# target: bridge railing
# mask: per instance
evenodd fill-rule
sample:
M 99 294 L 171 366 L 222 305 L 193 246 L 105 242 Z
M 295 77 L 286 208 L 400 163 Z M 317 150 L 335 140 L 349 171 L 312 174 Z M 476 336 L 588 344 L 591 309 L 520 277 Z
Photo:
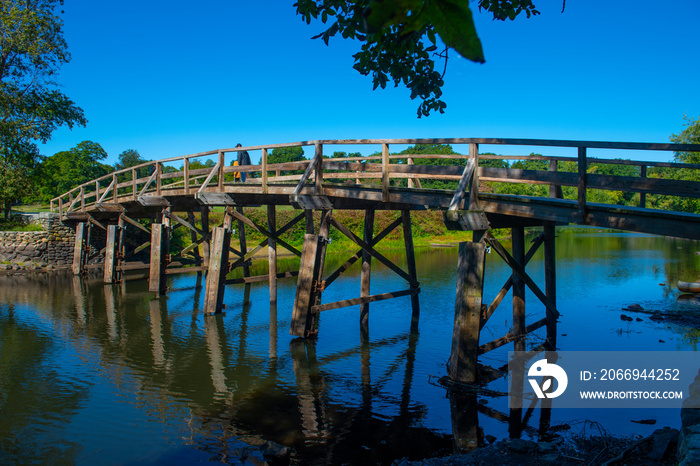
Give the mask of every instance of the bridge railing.
M 667 172 L 683 170 L 700 174 L 700 164 L 627 160 L 623 158 L 626 151 L 653 151 L 700 152 L 700 144 L 661 144 L 515 139 L 454 138 L 450 139 L 330 140 L 222 149 L 158 160 L 116 171 L 76 187 L 51 201 L 51 208 L 62 213 L 89 209 L 165 195 L 191 195 L 195 193 L 244 191 L 267 193 L 272 186 L 295 185 L 294 194 L 299 194 L 304 187 L 312 186 L 314 193 L 322 193 L 324 184 L 334 185 L 339 184 L 380 188 L 383 200 L 389 200 L 391 191 L 404 188 L 415 189 L 438 185 L 443 189 L 466 189 L 467 183 L 458 184 L 465 176 L 464 168 L 470 158 L 478 168 L 472 172 L 472 186 L 523 185 L 539 185 L 550 186 L 544 197 L 562 198 L 566 189 L 568 199 L 574 195 L 581 211 L 585 211 L 590 190 L 621 191 L 639 194 L 638 206 L 647 207 L 648 195 L 700 198 L 700 176 L 677 176 L 667 177 Z M 493 147 L 508 146 L 525 146 L 576 151 L 576 156 L 479 154 L 479 146 Z M 315 153 L 310 160 L 272 164 L 268 163 L 269 151 L 284 147 L 311 147 Z M 451 144 L 458 154 L 390 154 L 390 148 L 417 144 Z M 335 145 L 364 147 L 372 145 L 379 149 L 371 156 L 329 157 L 324 155 L 324 147 Z M 241 150 L 261 154 L 258 165 L 234 166 L 233 161 Z M 595 172 L 602 165 L 633 167 L 632 175 L 612 175 Z M 588 157 L 589 149 L 615 149 L 615 159 Z M 539 166 L 519 168 L 501 162 L 508 161 L 540 162 Z M 246 183 L 240 183 L 240 173 L 248 173 Z

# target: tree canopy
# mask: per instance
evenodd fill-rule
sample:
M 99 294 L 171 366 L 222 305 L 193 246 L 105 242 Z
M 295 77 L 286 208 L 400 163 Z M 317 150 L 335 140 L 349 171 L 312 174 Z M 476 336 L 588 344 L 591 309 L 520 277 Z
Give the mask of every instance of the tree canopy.
M 674 143 L 685 144 L 700 144 L 700 117 L 694 120 L 686 114 L 684 116 L 685 124 L 684 122 L 685 129 L 678 134 L 672 134 L 670 141 Z M 674 159 L 679 162 L 690 163 L 700 163 L 700 153 L 692 152 L 676 152 L 674 155 Z
M 11 203 L 16 201 L 18 192 L 25 191 L 31 185 L 29 179 L 38 165 L 40 157 L 36 141 L 46 142 L 54 130 L 61 126 L 86 125 L 82 109 L 57 89 L 54 79 L 60 67 L 70 60 L 62 29 L 62 22 L 55 12 L 63 0 L 3 0 L 0 4 L 0 181 L 4 186 L 0 191 L 0 201 L 7 215 Z
M 447 104 L 441 99 L 449 49 L 453 47 L 461 56 L 478 63 L 483 63 L 485 59 L 480 39 L 477 34 L 468 0 L 433 0 L 428 2 L 421 0 L 298 0 L 295 4 L 298 13 L 308 25 L 314 19 L 331 25 L 313 38 L 321 38 L 328 45 L 330 38 L 339 34 L 344 38 L 361 42 L 360 51 L 353 56 L 355 62 L 353 67 L 364 76 L 372 75 L 374 88 L 385 88 L 390 79 L 397 86 L 403 83 L 411 92 L 411 99 L 420 98 L 421 102 L 417 111 L 418 117 L 427 116 L 435 110 L 443 114 Z M 528 17 L 539 14 L 531 0 L 478 0 L 478 9 L 490 12 L 496 20 L 514 19 L 523 12 Z M 436 58 L 444 64 L 436 69 Z
M 41 192 L 43 200 L 49 200 L 54 197 L 64 193 L 76 186 L 107 174 L 113 171 L 113 167 L 100 162 L 107 158 L 107 154 L 100 144 L 90 141 L 83 141 L 70 150 L 58 152 L 44 161 L 41 167 L 41 177 L 42 183 Z
M 274 148 L 268 156 L 268 164 L 283 163 L 294 162 L 306 160 L 304 156 L 304 151 L 303 147 L 298 146 L 294 147 Z

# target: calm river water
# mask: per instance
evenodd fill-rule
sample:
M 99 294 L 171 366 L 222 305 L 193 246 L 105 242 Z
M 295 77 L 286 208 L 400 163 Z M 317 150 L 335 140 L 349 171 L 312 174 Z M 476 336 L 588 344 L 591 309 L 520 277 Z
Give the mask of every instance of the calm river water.
M 237 462 L 256 452 L 247 445 L 269 440 L 292 448 L 292 462 L 309 464 L 340 463 L 387 463 L 402 457 L 418 458 L 453 452 L 453 434 L 464 435 L 460 419 L 472 412 L 483 435 L 503 438 L 512 435 L 538 439 L 539 410 L 535 411 L 526 426 L 509 426 L 507 398 L 483 396 L 451 400 L 436 379 L 444 375 L 450 350 L 455 296 L 457 248 L 421 250 L 418 255 L 421 315 L 418 334 L 410 334 L 410 297 L 371 304 L 369 341 L 361 341 L 358 306 L 322 313 L 319 333 L 317 341 L 295 341 L 288 335 L 295 279 L 280 281 L 278 307 L 271 308 L 266 284 L 229 286 L 226 291 L 226 314 L 206 317 L 202 315 L 203 292 L 194 273 L 170 279 L 168 296 L 154 300 L 143 280 L 105 287 L 97 278 L 81 281 L 63 274 L 0 277 L 0 464 L 52 463 L 163 464 L 209 461 Z M 700 243 L 642 235 L 558 230 L 557 254 L 558 306 L 561 313 L 558 342 L 561 350 L 697 350 L 698 334 L 663 322 L 656 324 L 640 313 L 641 323 L 620 320 L 621 309 L 636 303 L 648 310 L 698 310 L 692 302 L 677 302 L 676 280 L 696 280 L 700 272 Z M 662 426 L 680 427 L 678 410 L 582 411 L 552 409 L 550 424 L 569 426 L 568 432 L 583 433 L 647 434 Z M 359 268 L 355 267 L 323 293 L 324 303 L 359 296 Z M 495 253 L 487 257 L 485 300 L 491 301 L 510 273 Z M 407 285 L 376 261 L 372 273 L 372 294 L 403 290 Z M 510 300 L 508 296 L 482 333 L 482 344 L 510 330 Z M 533 322 L 544 316 L 544 309 L 530 293 L 527 297 L 528 321 Z M 488 354 L 483 361 L 496 367 L 506 363 L 508 346 Z M 541 251 L 527 267 L 540 284 L 544 275 Z M 507 390 L 503 378 L 488 386 L 494 390 Z M 656 419 L 656 425 L 639 425 L 631 420 Z M 327 258 L 327 273 L 341 259 Z M 280 270 L 294 270 L 296 263 L 280 264 Z M 528 341 L 530 347 L 541 342 L 542 333 Z M 404 258 L 386 254 L 402 265 Z M 264 273 L 266 263 L 255 264 Z

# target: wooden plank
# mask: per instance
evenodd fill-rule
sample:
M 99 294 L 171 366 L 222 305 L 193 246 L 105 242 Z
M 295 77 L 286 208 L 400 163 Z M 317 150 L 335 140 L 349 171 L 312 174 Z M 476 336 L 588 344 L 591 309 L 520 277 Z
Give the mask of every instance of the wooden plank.
M 249 284 L 269 281 L 269 273 L 264 275 L 252 276 L 226 280 L 226 285 L 233 284 Z M 300 271 L 289 271 L 285 272 L 279 272 L 275 275 L 277 280 L 283 278 L 298 277 Z
M 266 228 L 262 227 L 246 217 L 239 212 L 233 211 L 232 213 L 237 219 L 245 224 L 250 226 L 255 229 L 259 232 L 264 235 L 269 239 L 276 240 L 278 244 L 283 246 L 284 248 L 298 256 L 301 256 L 302 252 L 298 251 L 297 249 L 286 242 L 277 237 L 275 237 L 268 232 Z
M 312 303 L 314 283 L 318 278 L 317 259 L 317 253 L 320 243 L 320 236 L 317 235 L 305 234 L 304 239 L 298 277 L 293 312 L 290 330 L 290 334 L 299 337 L 307 337 L 314 330 L 312 327 L 313 321 L 310 310 Z
M 173 267 L 165 269 L 165 275 L 172 275 L 185 273 L 200 272 L 208 271 L 210 267 L 204 266 L 193 266 L 189 267 Z
M 479 207 L 478 193 L 479 193 L 479 170 L 474 170 L 470 186 L 468 209 L 471 210 L 480 210 Z M 470 143 L 469 146 L 469 150 L 470 160 L 473 160 L 474 166 L 478 168 L 479 162 L 478 144 Z
M 293 201 L 299 204 L 300 208 L 306 210 L 315 210 L 332 209 L 333 205 L 332 201 L 326 196 L 310 195 L 297 195 Z
M 143 206 L 156 206 L 156 207 L 160 206 L 165 207 L 170 206 L 169 201 L 165 197 L 156 195 L 145 195 L 139 196 L 137 202 Z
M 389 187 L 390 189 L 389 154 L 389 148 L 388 144 L 382 144 L 382 201 L 389 202 L 390 198 Z
M 359 249 L 356 253 L 324 280 L 327 288 L 333 282 L 357 261 L 362 255 L 363 249 Z M 399 217 L 387 227 L 372 240 L 371 245 L 374 246 L 387 236 L 402 223 L 402 218 Z
M 358 237 L 342 224 L 333 217 L 330 222 L 342 233 L 361 247 L 373 257 L 381 262 L 397 274 L 409 282 L 410 286 L 419 286 L 419 283 L 413 278 L 365 242 Z
M 514 274 L 513 272 L 485 312 L 482 317 L 481 328 L 483 328 L 487 322 L 511 288 L 513 283 Z M 524 262 L 526 266 L 544 241 L 545 235 L 541 234 L 536 239 L 526 254 Z
M 138 221 L 134 220 L 123 214 L 119 217 L 121 218 L 126 222 L 149 234 L 150 236 L 151 232 L 151 231 Z
M 86 226 L 85 222 L 79 222 L 76 227 L 72 271 L 74 275 L 81 275 L 84 270 L 84 260 L 86 244 Z
M 223 305 L 226 275 L 228 271 L 229 246 L 231 235 L 231 231 L 221 227 L 217 227 L 213 229 L 212 238 L 212 249 L 208 268 L 204 312 L 209 314 L 221 312 Z
M 198 191 L 199 193 L 204 192 L 212 178 L 216 175 L 217 175 L 219 170 L 221 161 L 219 160 L 216 165 L 212 168 L 209 174 Z
M 314 172 L 315 176 L 314 182 L 315 186 L 314 193 L 319 196 L 323 195 L 323 145 L 319 143 L 315 143 L 315 159 L 318 159 Z
M 541 170 L 531 170 L 508 168 L 484 167 L 479 167 L 478 171 L 481 181 L 488 182 L 495 182 L 542 185 L 542 184 L 558 186 L 578 186 L 578 177 L 576 173 L 547 171 Z
M 659 178 L 646 178 L 646 170 L 643 177 L 617 176 L 593 174 L 587 174 L 587 185 L 588 189 L 599 189 L 619 191 L 638 192 L 644 194 L 656 194 L 696 198 L 700 197 L 700 182 L 694 181 L 665 179 Z
M 520 275 L 514 274 L 513 278 L 512 293 L 512 304 L 513 308 L 512 319 L 512 332 L 516 337 L 522 335 L 525 330 L 525 283 Z M 512 258 L 524 271 L 525 263 L 525 248 L 524 244 L 525 233 L 523 227 L 515 227 L 511 229 L 512 245 Z M 514 351 L 519 352 L 525 351 L 525 339 L 519 339 L 515 342 Z
M 262 192 L 267 194 L 268 190 L 268 152 L 267 148 L 261 148 L 261 174 Z
M 473 176 L 476 167 L 474 159 L 469 159 L 464 169 L 463 173 L 453 197 L 448 208 L 448 211 L 452 211 L 456 210 L 462 201 L 465 195 L 465 191 L 470 181 L 472 181 Z
M 418 283 L 413 239 L 412 232 L 412 226 L 410 213 L 411 212 L 407 210 L 400 211 L 403 228 L 404 244 L 406 253 L 408 274 Z M 420 310 L 418 295 L 420 288 L 416 285 L 412 285 L 411 289 L 417 292 L 411 295 L 412 312 L 411 321 L 411 333 L 416 332 L 418 329 Z
M 236 204 L 232 197 L 228 194 L 224 193 L 220 193 L 204 192 L 200 191 L 194 194 L 194 198 L 202 205 L 220 206 L 235 206 Z
M 361 287 L 361 297 L 366 297 L 370 295 L 371 265 L 371 256 L 368 252 L 363 250 L 362 254 L 361 273 L 360 277 Z M 375 212 L 373 209 L 367 209 L 365 213 L 363 233 L 363 239 L 366 244 L 371 244 L 373 239 Z M 369 301 L 363 301 L 360 307 L 360 324 L 362 331 L 368 332 L 369 308 Z
M 477 364 L 479 344 L 481 308 L 483 293 L 483 286 L 485 255 L 485 245 L 480 242 L 464 242 L 459 244 L 459 253 L 457 277 L 457 288 L 451 354 L 449 359 L 448 372 L 450 378 L 458 382 L 471 383 L 477 382 Z
M 497 240 L 489 236 L 487 241 L 492 247 L 511 268 L 513 271 L 521 277 L 527 287 L 530 288 L 533 293 L 550 311 L 554 316 L 559 317 L 559 313 L 556 308 L 534 282 L 525 271 L 523 267 L 516 261 L 513 258 L 503 247 Z
M 314 313 L 319 313 L 324 311 L 357 305 L 365 305 L 371 303 L 410 295 L 414 296 L 420 291 L 416 289 L 409 289 L 400 291 L 386 293 L 374 295 L 369 295 L 357 298 L 339 301 L 320 305 L 312 306 L 311 311 Z
M 299 194 L 318 164 L 320 163 L 320 159 L 315 156 L 314 157 L 304 173 L 300 179 L 292 195 L 295 196 Z
M 487 217 L 483 210 L 448 210 L 443 213 L 443 222 L 448 230 L 466 231 L 483 230 L 490 230 L 491 227 Z

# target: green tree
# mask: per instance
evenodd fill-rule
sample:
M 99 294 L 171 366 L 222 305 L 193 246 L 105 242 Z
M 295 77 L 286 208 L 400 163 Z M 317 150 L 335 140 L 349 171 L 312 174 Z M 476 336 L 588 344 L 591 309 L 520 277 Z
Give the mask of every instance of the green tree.
M 40 160 L 36 141 L 46 142 L 54 130 L 61 126 L 86 125 L 82 109 L 58 90 L 54 80 L 59 68 L 70 60 L 62 29 L 62 22 L 55 12 L 63 0 L 3 0 L 0 4 L 0 183 L 0 202 L 7 217 L 11 203 L 17 202 L 17 194 L 25 191 L 31 185 L 30 180 Z
M 128 149 L 119 154 L 117 163 L 115 163 L 114 168 L 116 171 L 139 165 L 147 162 L 147 160 L 143 159 L 138 151 L 133 149 Z M 152 171 L 152 167 L 143 167 L 138 169 L 136 174 L 137 178 L 141 178 L 149 176 Z M 123 176 L 122 179 L 130 179 L 130 175 L 128 176 Z
M 297 146 L 293 147 L 274 148 L 268 155 L 268 164 L 284 163 L 304 161 L 305 160 L 303 147 Z M 281 171 L 280 175 L 285 176 L 283 175 L 299 174 L 303 173 L 303 170 L 294 170 L 290 171 Z
M 303 147 L 297 146 L 293 147 L 274 148 L 268 156 L 268 164 L 283 163 L 302 161 L 307 160 L 304 156 L 304 151 Z
M 694 213 L 700 213 L 700 199 L 696 198 L 689 198 L 674 196 L 651 195 L 647 197 L 648 203 L 653 207 L 662 209 Z M 649 177 L 663 178 L 677 180 L 700 182 L 700 170 L 692 168 L 651 168 L 648 174 Z M 684 114 L 685 128 L 680 133 L 671 135 L 670 141 L 674 143 L 687 144 L 700 144 L 700 118 L 694 119 Z M 696 152 L 682 152 L 674 152 L 674 161 L 682 163 L 700 164 L 700 153 Z
M 694 119 L 685 114 L 683 118 L 685 121 L 684 125 L 685 129 L 678 134 L 672 134 L 670 141 L 674 143 L 683 144 L 700 144 L 700 118 Z M 700 153 L 696 152 L 674 152 L 674 160 L 678 162 L 689 163 L 700 163 Z
M 99 162 L 107 158 L 107 153 L 99 144 L 91 141 L 83 141 L 70 150 L 59 152 L 48 158 L 42 163 L 41 172 L 42 185 L 41 190 L 42 198 L 46 201 L 66 192 L 76 186 L 107 174 L 113 171 L 113 167 Z
M 485 59 L 474 24 L 468 0 L 298 0 L 295 4 L 298 13 L 307 24 L 319 19 L 325 24 L 330 21 L 330 27 L 313 38 L 320 38 L 328 45 L 330 38 L 339 34 L 344 38 L 361 42 L 360 51 L 353 56 L 355 62 L 353 67 L 364 76 L 372 75 L 374 88 L 384 88 L 391 79 L 396 87 L 402 83 L 410 90 L 411 99 L 420 98 L 421 102 L 417 111 L 418 117 L 427 116 L 433 111 L 445 112 L 446 104 L 441 100 L 443 81 L 450 47 L 454 49 L 462 56 L 477 63 L 483 63 Z M 489 12 L 498 20 L 514 19 L 523 12 L 528 17 L 539 14 L 531 0 L 478 0 L 478 8 Z M 443 65 L 436 68 L 435 58 L 442 61 Z

